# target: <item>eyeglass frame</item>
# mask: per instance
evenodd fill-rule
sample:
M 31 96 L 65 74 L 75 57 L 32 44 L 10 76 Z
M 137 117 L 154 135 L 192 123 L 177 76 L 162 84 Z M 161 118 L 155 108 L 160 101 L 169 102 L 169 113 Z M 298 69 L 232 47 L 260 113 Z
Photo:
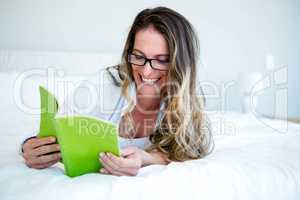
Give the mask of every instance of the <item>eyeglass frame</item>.
M 167 71 L 170 69 L 159 69 L 152 66 L 152 60 L 161 61 L 159 62 L 164 62 L 164 61 L 157 59 L 150 59 L 141 55 L 139 55 L 132 53 L 128 53 L 127 59 L 128 63 L 133 64 L 139 66 L 145 66 L 148 61 L 149 63 L 151 68 L 155 70 L 163 71 Z M 131 55 L 143 57 L 144 59 L 145 60 L 143 65 L 141 65 L 133 63 L 130 62 L 130 57 Z

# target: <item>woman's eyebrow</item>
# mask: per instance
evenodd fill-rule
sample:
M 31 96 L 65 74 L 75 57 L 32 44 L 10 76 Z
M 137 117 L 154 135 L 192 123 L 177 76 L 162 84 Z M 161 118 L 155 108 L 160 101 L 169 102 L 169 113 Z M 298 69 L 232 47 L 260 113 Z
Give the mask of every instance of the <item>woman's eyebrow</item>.
M 159 54 L 154 57 L 169 57 L 169 54 Z
M 142 54 L 144 57 L 145 55 L 142 51 L 137 49 L 133 49 L 133 53 L 135 51 Z
M 169 57 L 169 54 L 159 54 L 155 55 L 156 59 L 158 57 Z M 132 50 L 142 54 L 145 58 L 146 57 L 145 53 L 142 51 L 138 49 L 134 49 Z

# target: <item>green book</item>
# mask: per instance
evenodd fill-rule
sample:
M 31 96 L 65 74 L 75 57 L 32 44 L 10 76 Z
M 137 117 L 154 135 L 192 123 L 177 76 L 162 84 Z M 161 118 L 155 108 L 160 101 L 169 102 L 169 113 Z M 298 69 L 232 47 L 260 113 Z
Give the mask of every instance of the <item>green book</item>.
M 117 126 L 110 122 L 93 117 L 76 115 L 72 116 L 61 116 L 57 115 L 58 109 L 58 103 L 54 95 L 41 86 L 39 87 L 41 106 L 40 129 L 38 137 L 56 136 L 58 142 L 61 148 L 62 161 L 63 161 L 65 172 L 68 176 L 73 177 L 79 176 L 88 173 L 98 172 L 102 166 L 99 160 L 99 152 L 110 152 L 118 156 L 120 155 L 120 150 L 118 140 L 118 135 Z

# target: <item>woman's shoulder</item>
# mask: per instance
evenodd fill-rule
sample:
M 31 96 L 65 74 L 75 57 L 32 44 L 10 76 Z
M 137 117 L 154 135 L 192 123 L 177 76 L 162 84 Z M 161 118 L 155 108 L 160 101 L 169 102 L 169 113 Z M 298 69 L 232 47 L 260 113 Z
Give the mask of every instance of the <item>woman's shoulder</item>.
M 112 66 L 106 67 L 103 71 L 103 72 L 108 78 L 112 84 L 118 87 L 121 87 L 123 79 L 122 81 L 122 79 L 121 74 L 119 68 L 120 70 L 120 66 L 118 65 L 114 65 L 116 66 Z

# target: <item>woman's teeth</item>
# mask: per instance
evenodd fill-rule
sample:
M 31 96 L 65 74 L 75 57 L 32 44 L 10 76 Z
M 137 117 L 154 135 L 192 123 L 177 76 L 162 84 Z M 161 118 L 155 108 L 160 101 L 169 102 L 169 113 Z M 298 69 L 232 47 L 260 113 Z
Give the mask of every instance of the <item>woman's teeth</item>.
M 145 82 L 147 84 L 153 84 L 158 80 L 160 79 L 148 79 L 141 77 L 143 82 Z

